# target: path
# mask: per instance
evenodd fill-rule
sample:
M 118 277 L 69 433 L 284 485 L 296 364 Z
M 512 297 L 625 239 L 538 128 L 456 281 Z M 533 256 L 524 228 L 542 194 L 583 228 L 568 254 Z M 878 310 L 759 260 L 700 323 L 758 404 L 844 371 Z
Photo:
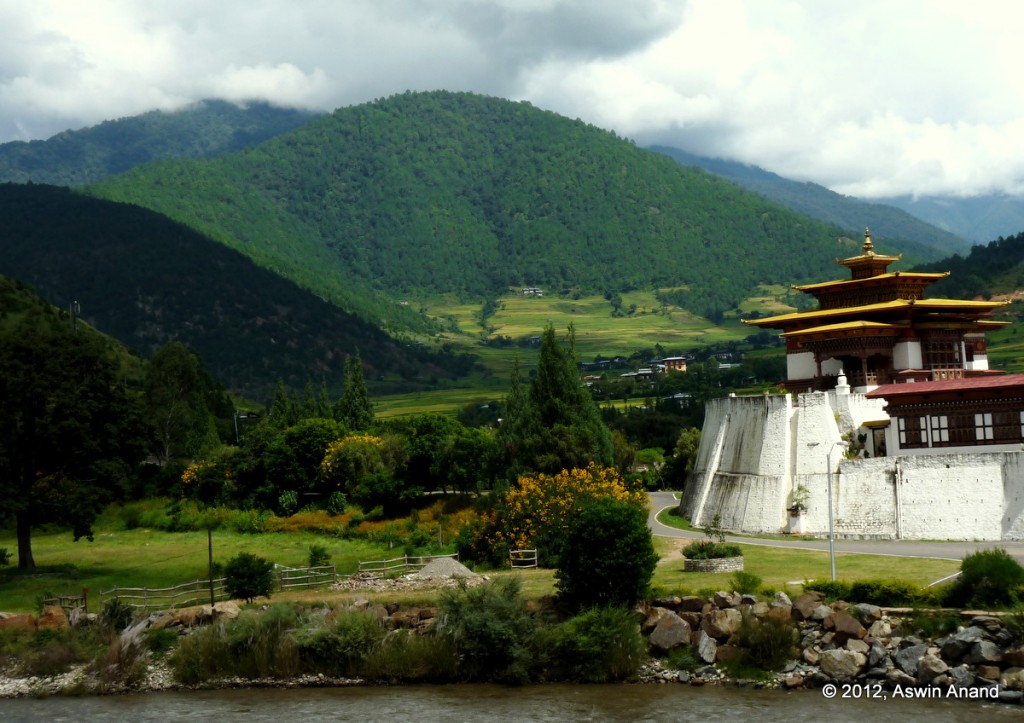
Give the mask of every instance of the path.
M 876 540 L 850 540 L 837 538 L 835 542 L 835 552 L 883 555 L 899 557 L 922 557 L 938 559 L 961 560 L 969 553 L 1000 546 L 1024 565 L 1024 541 L 992 541 L 982 542 L 960 541 Z M 656 515 L 666 508 L 675 506 L 679 503 L 672 492 L 654 492 L 649 494 L 651 501 L 649 524 L 655 536 L 688 539 L 703 539 L 703 531 L 691 532 L 666 526 L 657 521 Z M 828 539 L 806 539 L 780 540 L 743 536 L 726 536 L 728 542 L 762 546 L 812 550 L 829 550 Z

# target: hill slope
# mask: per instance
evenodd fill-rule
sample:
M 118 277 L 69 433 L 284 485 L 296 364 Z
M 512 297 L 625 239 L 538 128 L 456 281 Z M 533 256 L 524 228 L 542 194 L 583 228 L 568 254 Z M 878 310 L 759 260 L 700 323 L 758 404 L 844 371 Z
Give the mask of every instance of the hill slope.
M 796 182 L 760 168 L 735 162 L 698 156 L 675 148 L 654 145 L 651 150 L 667 155 L 683 165 L 702 168 L 798 212 L 841 227 L 854 234 L 862 232 L 865 227 L 871 228 L 875 237 L 906 251 L 916 251 L 925 256 L 966 252 L 970 245 L 968 241 L 945 230 L 946 226 L 936 227 L 905 210 L 881 203 L 870 203 L 835 193 L 817 184 Z
M 108 121 L 88 128 L 60 133 L 44 141 L 0 143 L 0 181 L 47 183 L 59 185 L 75 185 L 91 183 L 151 160 L 182 157 L 201 158 L 241 149 L 303 125 L 316 115 L 310 112 L 276 107 L 260 102 L 241 107 L 220 100 L 206 100 L 175 112 L 154 111 L 136 116 Z
M 878 201 L 904 210 L 941 228 L 946 229 L 975 243 L 982 243 L 1019 233 L 1024 227 L 1024 198 L 999 193 L 981 196 L 962 198 L 958 197 L 924 196 L 915 198 L 907 196 L 886 198 Z
M 146 209 L 95 199 L 61 188 L 39 185 L 1 184 L 0 195 L 0 273 L 33 286 L 48 302 L 65 309 L 74 299 L 80 303 L 82 317 L 147 356 L 169 340 L 179 340 L 199 353 L 210 373 L 228 388 L 265 399 L 279 377 L 296 387 L 323 379 L 333 388 L 340 388 L 345 355 L 360 351 L 370 380 L 408 381 L 435 376 L 451 376 L 468 371 L 469 361 L 403 346 L 378 329 L 251 262 L 242 255 L 204 237 L 194 231 Z
M 811 220 L 702 171 L 687 168 L 600 129 L 519 103 L 462 93 L 410 93 L 337 111 L 245 151 L 202 161 L 164 161 L 143 166 L 90 188 L 94 194 L 152 208 L 188 224 L 353 310 L 365 312 L 366 289 L 373 288 L 397 297 L 451 293 L 486 299 L 516 285 L 608 291 L 642 287 L 686 287 L 685 306 L 706 316 L 731 307 L 762 282 L 793 283 L 829 278 L 841 228 Z M 388 322 L 388 309 L 369 318 Z M 859 240 L 837 253 L 856 252 Z

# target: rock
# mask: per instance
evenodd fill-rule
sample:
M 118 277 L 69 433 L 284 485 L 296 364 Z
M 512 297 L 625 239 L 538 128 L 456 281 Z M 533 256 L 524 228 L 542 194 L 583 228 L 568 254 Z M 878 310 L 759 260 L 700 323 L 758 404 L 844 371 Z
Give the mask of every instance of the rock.
M 865 665 L 867 660 L 865 655 L 838 648 L 830 650 L 823 651 L 820 656 L 819 664 L 823 672 L 835 680 L 845 681 L 854 679 Z
M 758 604 L 759 602 L 756 596 L 748 594 L 743 594 L 740 598 L 740 605 L 748 605 L 752 606 Z
M 1024 667 L 1024 646 L 1019 645 L 1005 650 L 1003 656 L 1003 664 L 1012 667 Z
M 996 644 L 987 640 L 983 640 L 973 644 L 969 652 L 964 656 L 963 661 L 968 664 L 975 665 L 991 665 L 1001 663 L 1003 658 L 1002 652 Z
M 762 601 L 759 601 L 752 604 L 749 609 L 751 614 L 759 618 L 764 618 L 769 614 L 770 610 L 768 604 Z
M 998 694 L 998 699 L 1001 703 L 1010 704 L 1020 704 L 1024 698 L 1024 694 L 1020 691 L 1000 690 Z
M 825 628 L 833 630 L 833 639 L 836 645 L 844 645 L 849 639 L 862 639 L 866 636 L 867 632 L 863 626 L 852 616 L 846 612 L 834 612 L 830 617 L 826 619 L 824 624 Z
M 41 630 L 45 629 L 54 630 L 61 630 L 70 627 L 67 616 L 62 607 L 54 605 L 48 605 L 43 608 L 42 613 L 36 621 L 36 627 Z
M 848 650 L 852 652 L 857 652 L 866 655 L 870 654 L 871 646 L 863 640 L 857 639 L 851 639 L 846 642 L 845 647 Z
M 721 610 L 713 610 L 704 615 L 701 627 L 708 635 L 718 640 L 725 640 L 737 631 L 742 621 L 742 616 L 739 610 L 732 608 Z
M 734 592 L 718 591 L 713 597 L 712 602 L 718 609 L 729 609 L 738 607 L 740 603 L 740 596 Z
M 916 678 L 906 673 L 902 670 L 898 668 L 893 668 L 888 671 L 886 675 L 886 680 L 893 686 L 907 687 L 916 685 Z
M 973 645 L 985 639 L 985 633 L 981 628 L 973 627 L 969 627 L 945 638 L 941 647 L 941 654 L 944 659 L 948 661 L 956 661 L 960 659 L 969 652 Z
M 707 600 L 698 596 L 685 596 L 681 598 L 679 609 L 688 612 L 694 612 L 698 613 L 702 612 Z
M 1018 667 L 1013 667 L 1003 671 L 1000 677 L 999 681 L 1002 686 L 1010 690 L 1024 691 L 1024 668 Z
M 875 620 L 870 626 L 867 632 L 868 637 L 876 639 L 887 639 L 891 637 L 892 633 L 892 629 L 890 623 L 884 620 Z
M 692 632 L 688 623 L 673 612 L 666 610 L 648 639 L 652 647 L 661 652 L 667 652 L 679 647 L 689 646 Z
M 804 678 L 798 674 L 794 674 L 786 677 L 783 681 L 783 685 L 788 689 L 794 689 L 804 687 Z
M 816 621 L 825 621 L 833 612 L 829 606 L 823 605 L 819 605 L 812 611 L 810 619 Z
M 869 626 L 876 622 L 882 621 L 882 612 L 880 607 L 875 605 L 864 603 L 859 603 L 856 607 L 859 612 L 860 620 L 865 624 Z
M 953 685 L 959 688 L 973 687 L 975 681 L 975 675 L 967 665 L 961 665 L 950 669 L 948 673 L 953 682 Z
M 997 617 L 986 615 L 978 615 L 970 619 L 969 627 L 976 627 L 981 629 L 990 635 L 994 635 L 1000 632 L 1003 627 L 1001 620 Z
M 780 622 L 788 622 L 792 620 L 792 609 L 787 606 L 776 606 L 773 604 L 770 608 L 766 617 L 770 620 L 776 620 Z
M 698 629 L 701 625 L 702 617 L 701 613 L 693 612 L 678 612 L 677 614 L 690 625 L 691 629 L 694 630 Z
M 820 652 L 816 649 L 812 647 L 807 647 L 803 649 L 801 656 L 803 660 L 812 665 L 818 665 L 820 658 Z
M 788 595 L 783 590 L 775 593 L 772 603 L 772 606 L 792 607 L 792 602 Z
M 823 601 L 823 597 L 820 593 L 813 591 L 809 591 L 800 595 L 792 604 L 792 615 L 795 620 L 800 621 L 809 620 L 814 610 Z
M 641 630 L 645 635 L 649 635 L 658 625 L 662 620 L 670 614 L 674 614 L 668 608 L 658 606 L 651 608 L 641 625 Z
M 233 600 L 218 602 L 213 606 L 213 619 L 225 619 L 232 620 L 238 618 L 241 613 L 241 609 L 237 602 Z
M 912 678 L 916 678 L 919 664 L 921 659 L 927 652 L 928 646 L 923 644 L 919 644 L 903 648 L 894 653 L 891 657 L 897 668 Z
M 18 614 L 8 614 L 6 617 L 0 618 L 0 629 L 35 629 L 36 623 L 34 616 L 27 614 L 20 615 Z
M 742 651 L 740 648 L 734 645 L 718 645 L 716 652 L 716 663 L 727 663 L 737 659 L 741 655 Z
M 679 609 L 682 604 L 682 598 L 677 595 L 657 596 L 653 601 L 653 606 L 669 609 L 674 611 Z
M 694 642 L 694 647 L 699 658 L 706 663 L 711 664 L 715 662 L 717 655 L 717 641 L 709 635 L 702 629 L 697 631 Z
M 916 676 L 918 683 L 923 685 L 931 683 L 935 678 L 946 673 L 950 668 L 942 659 L 931 653 L 928 653 L 921 657 L 919 662 Z
M 892 663 L 889 659 L 888 651 L 880 642 L 876 641 L 871 644 L 868 656 L 868 664 L 871 668 L 880 667 L 885 663 L 886 668 L 890 667 Z M 848 644 L 854 642 L 850 640 Z
M 1001 672 L 999 667 L 994 665 L 979 665 L 975 667 L 975 675 L 979 678 L 991 682 L 996 682 L 1000 679 Z

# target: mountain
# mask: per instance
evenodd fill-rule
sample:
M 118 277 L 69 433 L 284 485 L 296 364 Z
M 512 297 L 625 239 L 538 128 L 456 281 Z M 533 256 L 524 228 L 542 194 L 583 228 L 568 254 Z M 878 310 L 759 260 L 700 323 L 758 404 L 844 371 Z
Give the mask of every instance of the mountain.
M 961 198 L 944 196 L 925 196 L 916 198 L 908 196 L 885 198 L 877 201 L 900 208 L 940 228 L 946 229 L 975 243 L 986 243 L 992 240 L 1017 234 L 1024 229 L 1024 198 L 999 193 L 981 196 Z
M 131 117 L 107 121 L 98 125 L 78 130 L 68 130 L 43 141 L 0 143 L 0 181 L 47 183 L 59 185 L 77 185 L 91 183 L 149 161 L 166 158 L 201 158 L 241 149 L 303 125 L 316 115 L 310 112 L 273 106 L 263 102 L 253 102 L 243 107 L 219 100 L 205 100 L 174 112 L 154 111 Z
M 256 264 L 241 254 L 159 214 L 138 207 L 92 198 L 65 188 L 31 184 L 0 184 L 0 273 L 30 285 L 55 306 L 66 309 L 77 300 L 83 318 L 148 357 L 168 340 L 179 340 L 201 355 L 206 369 L 226 387 L 258 399 L 268 399 L 278 378 L 297 388 L 323 380 L 333 389 L 340 390 L 345 356 L 360 351 L 368 379 L 381 388 L 419 388 L 432 378 L 451 378 L 468 372 L 472 361 L 399 342 L 377 328 Z
M 943 224 L 933 224 L 920 220 L 925 217 L 910 210 L 883 203 L 871 203 L 838 194 L 820 185 L 793 181 L 758 167 L 721 159 L 702 157 L 675 148 L 652 145 L 651 150 L 664 154 L 686 166 L 697 167 L 727 179 L 784 206 L 819 220 L 842 227 L 852 234 L 862 233 L 865 227 L 870 228 L 874 238 L 908 252 L 934 257 L 936 252 L 947 255 L 969 251 L 970 243 Z
M 948 277 L 937 282 L 929 288 L 929 292 L 950 298 L 972 298 L 978 296 L 990 297 L 997 295 L 1019 300 L 1024 287 L 1024 232 L 1011 236 L 973 246 L 968 255 L 955 255 L 949 258 L 922 266 L 921 271 L 950 272 Z
M 611 291 L 650 286 L 682 288 L 686 307 L 708 317 L 732 307 L 764 282 L 808 282 L 829 278 L 838 242 L 842 253 L 858 251 L 860 240 L 836 241 L 849 232 L 837 226 L 815 221 L 700 170 L 688 168 L 601 129 L 522 103 L 470 94 L 439 92 L 405 94 L 339 110 L 246 150 L 205 160 L 167 160 L 148 164 L 89 187 L 94 195 L 145 206 L 177 219 L 353 311 L 395 325 L 389 316 L 375 316 L 364 307 L 368 289 L 399 299 L 445 294 L 484 300 L 519 285 Z M 939 254 L 922 248 L 907 258 L 936 258 Z

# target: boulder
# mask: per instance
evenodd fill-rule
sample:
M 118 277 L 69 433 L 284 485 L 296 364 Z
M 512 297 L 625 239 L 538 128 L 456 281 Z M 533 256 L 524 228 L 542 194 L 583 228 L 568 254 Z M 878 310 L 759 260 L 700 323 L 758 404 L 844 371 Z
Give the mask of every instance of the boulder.
M 916 680 L 919 665 L 921 658 L 928 652 L 928 646 L 924 644 L 918 644 L 903 648 L 892 654 L 892 659 L 897 668 Z
M 708 635 L 718 640 L 725 640 L 737 631 L 742 621 L 742 614 L 735 607 L 722 610 L 713 610 L 704 615 L 701 627 Z
M 5 614 L 5 617 L 0 617 L 0 629 L 35 629 L 36 623 L 34 616 L 27 614 Z
M 792 601 L 784 591 L 779 591 L 773 596 L 772 606 L 788 607 L 792 608 Z
M 871 623 L 867 632 L 867 636 L 874 639 L 887 639 L 891 637 L 892 633 L 892 629 L 890 623 L 884 620 L 876 620 Z
M 930 684 L 935 678 L 948 672 L 949 666 L 942 659 L 931 653 L 927 653 L 921 657 L 918 665 L 916 677 L 918 683 L 924 685 Z
M 944 659 L 948 661 L 956 661 L 960 659 L 970 651 L 973 645 L 985 639 L 985 633 L 981 628 L 973 627 L 969 627 L 953 634 L 945 638 L 941 646 L 941 654 Z
M 697 631 L 694 642 L 694 647 L 699 658 L 707 664 L 712 664 L 716 661 L 717 655 L 717 641 L 709 635 L 702 629 Z
M 681 598 L 678 609 L 687 612 L 695 612 L 699 613 L 703 611 L 704 607 L 707 602 L 704 598 L 697 596 L 685 596 Z
M 813 647 L 805 647 L 802 652 L 801 656 L 805 662 L 811 665 L 817 665 L 820 661 L 820 651 Z
M 968 665 L 959 665 L 949 670 L 948 675 L 952 680 L 953 685 L 959 688 L 973 687 L 975 681 L 975 676 Z
M 71 627 L 66 614 L 62 607 L 54 605 L 48 605 L 43 608 L 42 613 L 36 621 L 36 627 L 39 629 L 59 630 Z
M 1009 690 L 1024 691 L 1024 668 L 1018 667 L 1012 667 L 1003 671 L 999 681 L 1002 686 Z
M 1024 646 L 1019 645 L 1014 647 L 1006 649 L 1003 656 L 1003 664 L 1012 667 L 1024 667 Z
M 649 640 L 652 647 L 656 650 L 662 652 L 667 652 L 676 648 L 690 645 L 692 632 L 688 623 L 673 612 L 666 610 L 666 614 L 662 616 L 660 620 L 650 635 Z
M 736 608 L 740 604 L 741 596 L 734 592 L 718 591 L 713 597 L 712 602 L 718 609 L 725 609 Z
M 1003 658 L 1001 649 L 994 643 L 987 640 L 983 640 L 973 644 L 969 652 L 964 656 L 963 661 L 968 664 L 975 665 L 996 665 L 1002 662 Z
M 738 646 L 726 644 L 717 646 L 716 655 L 716 663 L 728 663 L 738 659 L 742 652 L 742 651 Z
M 833 612 L 831 616 L 826 619 L 824 623 L 825 628 L 833 631 L 833 640 L 836 645 L 844 645 L 849 639 L 862 639 L 866 636 L 867 632 L 860 622 L 848 613 L 844 611 Z
M 656 606 L 649 609 L 647 615 L 641 625 L 641 629 L 644 634 L 649 635 L 658 625 L 664 618 L 670 614 L 676 614 L 664 607 Z
M 840 648 L 822 651 L 818 661 L 823 673 L 835 680 L 845 681 L 854 679 L 860 672 L 866 663 L 867 659 L 865 655 Z
M 861 603 L 856 605 L 861 621 L 865 624 L 869 626 L 876 622 L 882 621 L 882 612 L 880 607 L 875 605 L 865 603 Z
M 814 621 L 823 621 L 833 614 L 832 608 L 823 604 L 817 606 L 811 613 L 810 619 Z
M 1001 673 L 999 666 L 995 665 L 978 665 L 975 669 L 975 673 L 976 677 L 990 682 L 996 682 L 999 680 Z
M 792 615 L 795 620 L 800 621 L 809 620 L 815 608 L 823 602 L 823 597 L 820 592 L 813 591 L 809 591 L 803 593 L 794 600 L 792 604 Z
M 682 598 L 677 595 L 667 595 L 665 596 L 658 596 L 653 601 L 653 606 L 666 608 L 674 611 L 680 609 L 682 602 Z
M 845 645 L 846 649 L 852 652 L 856 652 L 868 655 L 872 647 L 864 640 L 854 638 L 847 641 Z

